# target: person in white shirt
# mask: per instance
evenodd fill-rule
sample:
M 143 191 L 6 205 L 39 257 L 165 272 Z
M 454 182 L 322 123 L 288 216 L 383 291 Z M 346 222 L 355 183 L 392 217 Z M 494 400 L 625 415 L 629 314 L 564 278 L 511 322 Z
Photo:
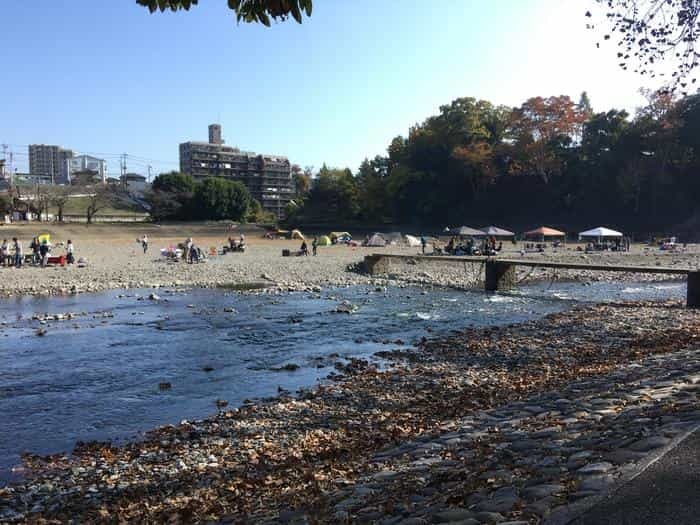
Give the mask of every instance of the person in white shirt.
M 66 249 L 66 262 L 69 264 L 73 264 L 75 260 L 74 259 L 74 246 L 70 238 L 67 242 Z

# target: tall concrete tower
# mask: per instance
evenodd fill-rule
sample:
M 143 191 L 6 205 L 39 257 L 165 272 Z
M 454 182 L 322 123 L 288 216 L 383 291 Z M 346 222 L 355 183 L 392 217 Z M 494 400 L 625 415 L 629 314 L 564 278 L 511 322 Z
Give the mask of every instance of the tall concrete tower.
M 222 129 L 220 124 L 211 124 L 208 126 L 209 138 L 209 144 L 215 144 L 220 145 L 224 143 L 222 139 Z

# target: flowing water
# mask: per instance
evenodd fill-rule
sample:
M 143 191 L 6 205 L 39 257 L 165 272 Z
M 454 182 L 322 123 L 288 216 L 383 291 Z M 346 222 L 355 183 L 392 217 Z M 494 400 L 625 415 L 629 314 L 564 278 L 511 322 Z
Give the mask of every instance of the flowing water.
M 151 290 L 114 291 L 90 295 L 0 300 L 0 483 L 9 481 L 22 452 L 41 453 L 69 452 L 77 441 L 139 439 L 140 433 L 161 424 L 174 423 L 187 418 L 200 418 L 216 411 L 216 399 L 225 399 L 234 407 L 246 399 L 275 396 L 279 387 L 291 390 L 315 385 L 333 371 L 334 364 L 350 357 L 368 357 L 380 349 L 395 348 L 470 325 L 507 324 L 541 317 L 584 301 L 682 298 L 685 283 L 596 283 L 586 286 L 570 283 L 523 287 L 510 294 L 488 294 L 440 289 L 390 288 L 385 290 L 363 287 L 324 290 L 318 294 L 305 293 L 244 295 L 218 290 L 156 291 L 161 300 L 148 300 Z M 45 315 L 75 313 L 71 319 L 46 320 Z M 297 370 L 272 370 L 286 365 L 299 365 Z M 159 383 L 170 382 L 171 389 L 160 390 Z M 354 313 L 335 312 L 340 307 Z

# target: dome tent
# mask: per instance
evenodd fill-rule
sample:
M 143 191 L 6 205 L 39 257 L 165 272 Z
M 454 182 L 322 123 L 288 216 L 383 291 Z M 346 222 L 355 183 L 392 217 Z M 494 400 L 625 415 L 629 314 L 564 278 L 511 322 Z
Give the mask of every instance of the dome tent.
M 417 237 L 409 235 L 405 235 L 405 240 L 406 244 L 410 247 L 416 247 L 421 246 L 421 242 Z
M 387 243 L 386 239 L 379 233 L 375 233 L 369 238 L 367 242 L 367 246 L 376 247 L 385 247 Z
M 328 236 L 324 235 L 317 238 L 317 246 L 329 246 L 332 244 L 331 240 Z

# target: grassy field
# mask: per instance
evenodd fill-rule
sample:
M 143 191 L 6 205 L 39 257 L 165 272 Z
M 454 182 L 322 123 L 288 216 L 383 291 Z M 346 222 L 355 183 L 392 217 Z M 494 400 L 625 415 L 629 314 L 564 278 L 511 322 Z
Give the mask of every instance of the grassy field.
M 120 202 L 115 204 L 111 204 L 101 209 L 96 216 L 123 215 L 142 215 L 146 212 L 135 203 L 124 202 Z M 67 202 L 64 208 L 64 215 L 85 215 L 86 209 L 89 203 L 90 197 L 71 197 Z M 49 206 L 49 213 L 56 215 L 58 209 L 54 206 Z

